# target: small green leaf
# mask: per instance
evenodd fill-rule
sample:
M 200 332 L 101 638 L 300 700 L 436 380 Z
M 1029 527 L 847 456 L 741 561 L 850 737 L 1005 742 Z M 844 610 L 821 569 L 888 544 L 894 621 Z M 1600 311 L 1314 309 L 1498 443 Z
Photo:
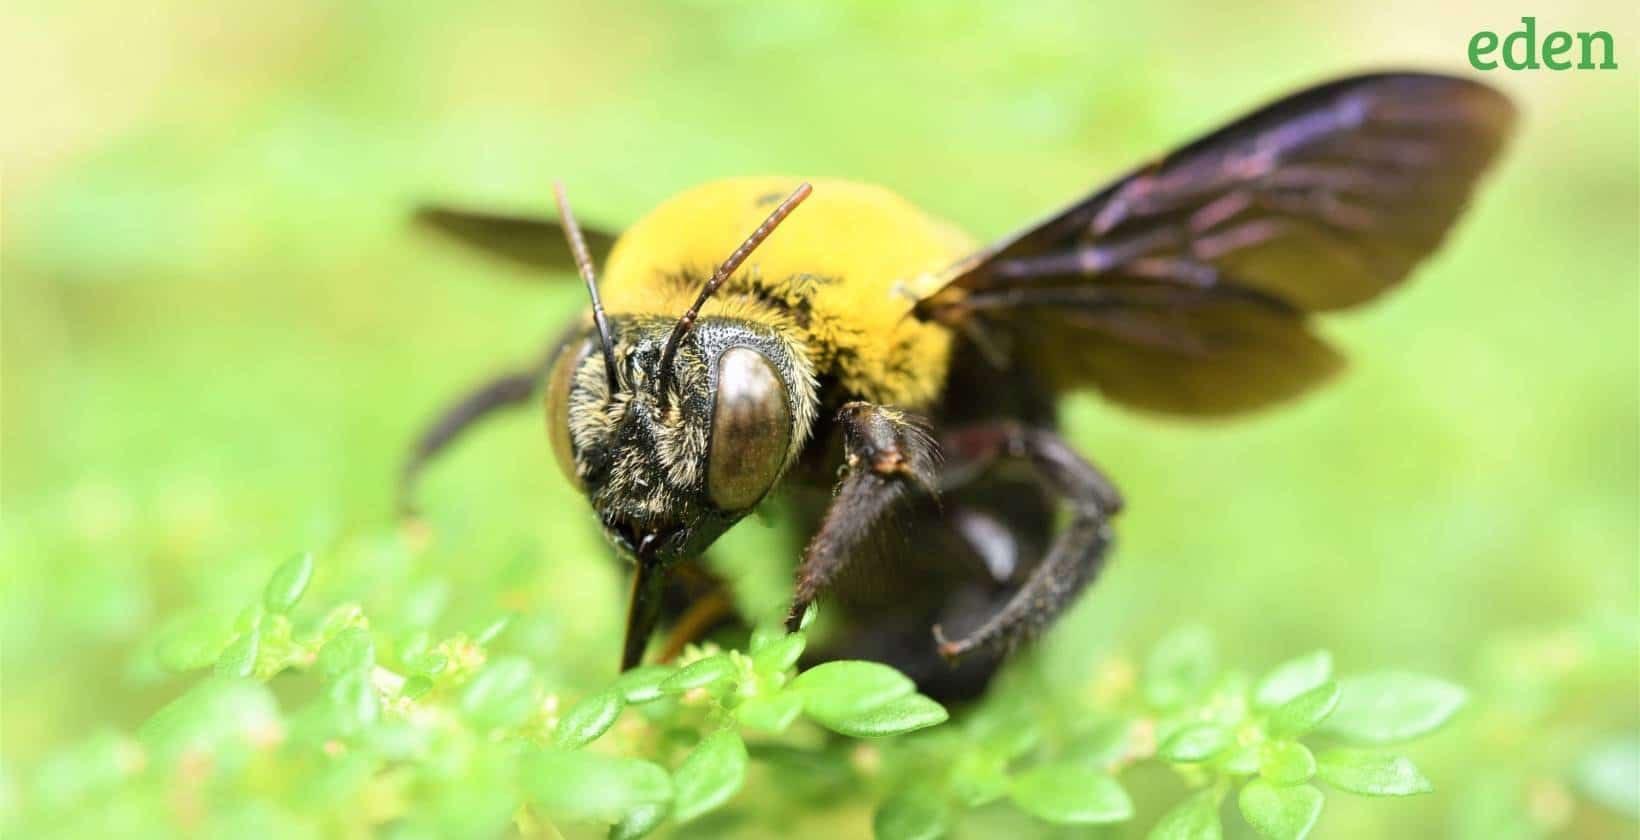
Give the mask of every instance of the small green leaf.
M 743 726 L 774 734 L 784 732 L 802 711 L 802 696 L 786 690 L 774 693 L 758 695 L 748 699 L 735 709 L 736 720 Z
M 1226 728 L 1212 724 L 1202 723 L 1184 727 L 1168 738 L 1157 750 L 1157 757 L 1172 763 L 1192 763 L 1210 760 L 1220 754 L 1232 744 L 1233 734 Z
M 363 628 L 353 627 L 341 631 L 322 647 L 315 663 L 316 670 L 327 679 L 333 679 L 345 673 L 368 670 L 374 665 L 374 646 L 370 633 Z
M 553 735 L 553 745 L 565 748 L 577 748 L 595 740 L 606 732 L 618 718 L 624 707 L 622 694 L 613 688 L 583 699 L 562 716 Z
M 950 809 L 945 801 L 930 791 L 918 788 L 902 792 L 891 797 L 880 805 L 873 816 L 873 833 L 876 840 L 934 840 L 942 836 L 949 830 L 951 819 Z
M 798 632 L 786 636 L 770 643 L 753 655 L 754 668 L 757 672 L 765 674 L 781 673 L 793 667 L 802 653 L 806 644 L 806 634 Z
M 723 804 L 742 786 L 745 780 L 748 758 L 746 747 L 739 735 L 733 729 L 721 729 L 705 737 L 675 771 L 673 780 L 675 791 L 673 815 L 678 822 L 687 822 Z
M 138 738 L 147 750 L 154 764 L 166 766 L 186 752 L 198 750 L 209 754 L 232 744 L 271 744 L 279 738 L 282 728 L 273 695 L 260 683 L 239 678 L 209 677 L 161 709 L 138 730 Z
M 220 676 L 233 677 L 250 677 L 254 673 L 260 641 L 260 632 L 254 628 L 243 633 L 225 648 L 216 660 L 213 672 Z
M 1160 640 L 1147 658 L 1141 684 L 1142 693 L 1148 705 L 1160 709 L 1173 709 L 1201 695 L 1211 683 L 1216 671 L 1216 658 L 1211 637 L 1205 628 L 1192 626 L 1172 632 Z
M 825 727 L 841 734 L 859 738 L 882 737 L 900 734 L 940 724 L 948 719 L 949 714 L 942 705 L 921 694 L 912 694 L 882 704 L 850 716 L 833 718 L 810 715 Z
M 1341 690 L 1337 682 L 1328 681 L 1287 701 L 1271 712 L 1265 727 L 1271 736 L 1280 738 L 1295 737 L 1313 730 L 1333 714 L 1340 702 Z
M 330 684 L 328 692 L 339 713 L 344 733 L 353 734 L 376 722 L 379 717 L 380 707 L 379 698 L 367 673 L 355 671 L 344 675 Z
M 629 704 L 641 704 L 650 702 L 664 696 L 661 687 L 662 683 L 677 670 L 670 666 L 657 664 L 637 667 L 622 673 L 616 680 L 613 687 L 621 693 L 625 702 Z
M 1219 840 L 1223 835 L 1218 813 L 1218 791 L 1207 789 L 1194 794 L 1164 814 L 1147 836 L 1148 840 Z
M 1341 790 L 1359 794 L 1377 796 L 1405 796 L 1433 791 L 1430 781 L 1405 757 L 1348 749 L 1334 749 L 1323 752 L 1318 761 L 1318 773 L 1321 779 Z
M 1262 779 L 1255 779 L 1243 786 L 1238 798 L 1241 813 L 1248 823 L 1263 836 L 1272 840 L 1301 840 L 1311 831 L 1322 809 L 1324 799 L 1321 791 L 1310 785 L 1277 787 Z
M 233 617 L 220 611 L 198 611 L 167 622 L 155 641 L 155 657 L 161 666 L 173 672 L 184 672 L 212 666 L 233 638 Z
M 311 579 L 314 568 L 314 559 L 312 553 L 303 553 L 285 562 L 273 573 L 268 582 L 264 594 L 264 603 L 270 613 L 281 614 L 289 612 L 305 593 Z
M 1332 679 L 1333 661 L 1331 653 L 1326 650 L 1318 650 L 1309 654 L 1289 660 L 1277 666 L 1259 681 L 1254 690 L 1254 706 L 1262 710 L 1274 708 Z
M 460 700 L 461 713 L 471 724 L 480 729 L 500 728 L 515 725 L 523 721 L 534 709 L 538 699 L 539 686 L 530 662 L 516 658 L 503 658 L 491 662 L 467 686 Z
M 1400 672 L 1381 672 L 1340 680 L 1342 695 L 1337 707 L 1324 726 L 1327 731 L 1359 743 L 1384 744 L 1406 741 L 1430 733 L 1446 723 L 1464 704 L 1467 695 L 1460 687 L 1438 679 Z
M 799 618 L 798 631 L 805 631 L 811 626 L 817 615 L 817 604 L 811 603 L 805 609 L 803 615 Z
M 419 699 L 431 691 L 434 686 L 433 682 L 426 676 L 416 675 L 407 679 L 400 690 L 400 696 L 412 700 Z
M 1006 793 L 1008 781 L 1006 769 L 1007 761 L 1002 757 L 988 751 L 978 750 L 965 753 L 952 766 L 950 777 L 950 788 L 960 803 L 970 807 L 976 807 L 996 800 Z
M 845 660 L 824 663 L 799 674 L 792 682 L 790 689 L 802 694 L 805 712 L 821 722 L 849 719 L 889 702 L 913 694 L 915 686 L 910 679 L 889 666 L 874 662 Z
M 1315 756 L 1303 745 L 1293 741 L 1273 741 L 1264 745 L 1260 766 L 1260 772 L 1263 778 L 1278 786 L 1290 786 L 1307 782 L 1315 775 L 1317 767 Z
M 731 678 L 737 674 L 738 669 L 733 661 L 725 654 L 715 654 L 698 660 L 682 668 L 659 684 L 660 691 L 664 694 L 681 694 L 693 689 L 700 688 Z
M 666 803 L 644 803 L 630 810 L 616 825 L 612 826 L 608 836 L 610 840 L 636 840 L 649 834 L 663 822 L 668 815 L 669 809 Z
M 786 637 L 785 623 L 783 619 L 775 621 L 764 621 L 757 624 L 753 629 L 748 640 L 747 651 L 754 656 L 769 645 Z
M 1108 775 L 1078 764 L 1059 763 L 1041 765 L 1014 777 L 1009 784 L 1009 796 L 1021 810 L 1050 822 L 1062 824 L 1096 824 L 1124 822 L 1132 817 L 1133 805 L 1127 793 L 1116 780 Z
M 532 802 L 544 812 L 553 816 L 591 818 L 613 823 L 625 818 L 636 809 L 646 805 L 663 805 L 672 798 L 672 781 L 663 768 L 645 761 L 612 757 L 589 751 L 542 749 L 528 754 L 522 763 L 520 779 Z
M 1249 744 L 1236 746 L 1228 754 L 1221 766 L 1224 771 L 1233 775 L 1248 775 L 1260 772 L 1263 756 L 1263 744 L 1254 742 Z
M 1101 722 L 1088 731 L 1073 738 L 1065 750 L 1066 755 L 1075 757 L 1079 762 L 1095 768 L 1105 768 L 1121 760 L 1128 754 L 1133 742 L 1134 722 L 1127 719 L 1115 719 Z M 1036 722 L 1032 721 L 1021 727 L 1034 735 L 1037 731 Z M 1022 749 L 1007 754 L 1010 758 L 1020 756 L 1026 751 Z M 1027 745 L 1027 749 L 1036 745 L 1034 737 Z

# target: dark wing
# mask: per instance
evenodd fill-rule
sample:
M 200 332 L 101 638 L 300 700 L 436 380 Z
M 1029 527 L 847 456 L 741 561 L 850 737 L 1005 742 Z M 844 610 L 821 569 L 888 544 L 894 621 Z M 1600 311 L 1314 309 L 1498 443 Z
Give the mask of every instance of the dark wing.
M 1306 313 L 1342 308 L 1366 301 L 1400 281 L 1440 243 L 1509 133 L 1514 109 L 1500 93 L 1478 83 L 1435 75 L 1385 74 L 1343 79 L 1282 99 L 1143 168 L 1031 229 L 952 268 L 947 284 L 917 306 L 919 316 L 948 323 L 1017 355 L 1060 388 L 1091 386 L 1120 402 L 1157 410 L 1194 414 L 1220 414 L 1249 409 L 1295 395 L 1337 370 L 1341 360 L 1308 329 Z
M 520 216 L 430 205 L 418 208 L 413 215 L 416 224 L 486 252 L 529 267 L 576 274 L 576 265 L 566 242 L 564 231 L 558 221 L 550 218 Z M 601 265 L 617 235 L 600 229 L 583 227 L 582 231 L 593 259 Z

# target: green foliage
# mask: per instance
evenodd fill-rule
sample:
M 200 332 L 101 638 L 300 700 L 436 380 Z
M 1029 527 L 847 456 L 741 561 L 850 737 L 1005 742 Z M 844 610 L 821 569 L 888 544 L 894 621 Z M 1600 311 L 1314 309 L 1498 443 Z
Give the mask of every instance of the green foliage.
M 678 664 L 638 667 L 566 706 L 531 659 L 488 651 L 509 619 L 491 620 L 479 632 L 435 641 L 423 630 L 390 631 L 376 627 L 356 604 L 307 615 L 296 608 L 315 570 L 311 554 L 282 565 L 226 634 L 211 620 L 176 625 L 195 636 L 184 645 L 173 630 L 156 643 L 191 652 L 167 661 L 211 672 L 153 716 L 131 741 L 107 734 L 49 768 L 35 818 L 69 807 L 96 810 L 94 790 L 153 808 L 177 795 L 178 768 L 209 768 L 214 808 L 231 810 L 268 802 L 324 825 L 439 834 L 455 825 L 524 830 L 586 826 L 626 839 L 733 811 L 755 763 L 767 766 L 783 796 L 825 796 L 845 788 L 876 803 L 873 830 L 882 838 L 937 838 L 982 809 L 1010 808 L 1022 818 L 1064 825 L 1113 824 L 1143 818 L 1120 777 L 1132 766 L 1151 761 L 1174 767 L 1186 790 L 1150 824 L 1152 838 L 1220 837 L 1219 804 L 1233 792 L 1246 823 L 1268 838 L 1304 838 L 1322 814 L 1324 795 L 1313 779 L 1341 792 L 1400 797 L 1434 789 L 1405 755 L 1325 745 L 1318 756 L 1301 739 L 1328 732 L 1355 742 L 1399 742 L 1441 727 L 1462 707 L 1465 694 L 1452 684 L 1398 672 L 1334 680 L 1330 655 L 1320 651 L 1278 666 L 1259 680 L 1220 668 L 1211 637 L 1200 627 L 1169 634 L 1145 658 L 1149 670 L 1073 722 L 1045 727 L 1063 701 L 1011 671 L 992 694 L 948 726 L 949 713 L 896 670 L 870 661 L 834 661 L 796 671 L 809 632 L 759 628 L 744 651 L 691 646 Z M 823 730 L 863 742 L 839 764 L 841 742 Z

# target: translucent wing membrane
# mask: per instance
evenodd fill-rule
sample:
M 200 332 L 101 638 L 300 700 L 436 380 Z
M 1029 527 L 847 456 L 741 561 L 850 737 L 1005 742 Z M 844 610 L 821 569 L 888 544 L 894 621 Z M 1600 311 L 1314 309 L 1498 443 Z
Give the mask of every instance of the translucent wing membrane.
M 1092 386 L 1118 401 L 1162 411 L 1213 415 L 1249 409 L 1299 393 L 1337 368 L 1340 360 L 1307 329 L 1305 312 L 1337 309 L 1365 301 L 1400 281 L 1439 244 L 1508 134 L 1514 110 L 1499 93 L 1476 83 L 1442 76 L 1397 74 L 1346 78 L 1279 101 L 1131 174 L 1044 222 L 952 269 L 950 282 L 918 306 L 919 315 L 954 324 L 1023 355 L 1058 387 Z

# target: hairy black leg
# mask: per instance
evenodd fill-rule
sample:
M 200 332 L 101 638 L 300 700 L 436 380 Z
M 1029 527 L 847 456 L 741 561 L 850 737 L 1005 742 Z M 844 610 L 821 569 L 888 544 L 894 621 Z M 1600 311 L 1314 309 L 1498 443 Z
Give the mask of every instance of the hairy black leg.
M 528 369 L 510 372 L 489 380 L 452 403 L 420 435 L 403 465 L 398 484 L 397 507 L 401 516 L 414 515 L 414 494 L 416 483 L 426 464 L 473 425 L 497 411 L 526 404 L 546 372 L 546 364 L 540 364 Z
M 917 489 L 932 492 L 938 469 L 939 451 L 921 421 L 895 409 L 854 401 L 842 407 L 836 420 L 844 432 L 845 473 L 814 537 L 806 547 L 797 574 L 793 608 L 787 623 L 794 629 L 805 609 L 845 567 L 861 543 L 908 491 Z
M 1122 498 L 1105 476 L 1052 431 L 1012 424 L 979 426 L 957 433 L 944 443 L 952 458 L 976 469 L 1003 456 L 1027 461 L 1052 492 L 1064 500 L 1071 510 L 1071 522 L 1056 538 L 1046 556 L 1000 610 L 978 628 L 958 639 L 948 639 L 938 625 L 933 630 L 940 654 L 950 659 L 981 648 L 1011 646 L 1042 631 L 1066 608 L 1099 571 L 1112 538 L 1108 520 L 1122 508 Z M 950 477 L 958 477 L 966 470 L 958 469 Z

